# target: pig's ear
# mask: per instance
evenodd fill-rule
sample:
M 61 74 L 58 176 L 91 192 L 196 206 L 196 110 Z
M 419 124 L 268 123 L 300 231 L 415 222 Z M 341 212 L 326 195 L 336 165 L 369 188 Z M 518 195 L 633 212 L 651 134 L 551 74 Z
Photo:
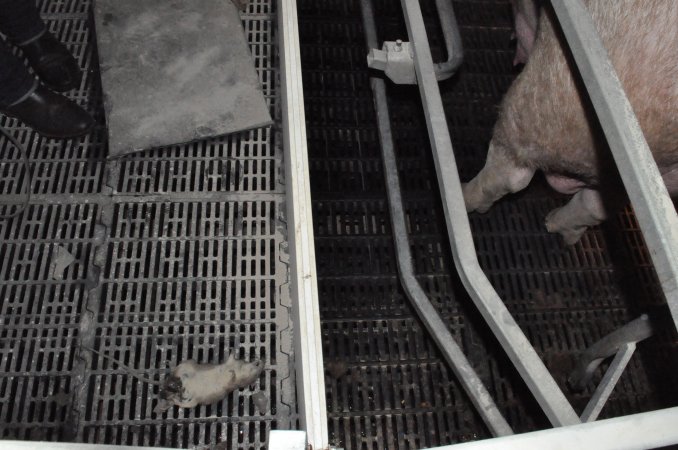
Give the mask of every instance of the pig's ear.
M 236 360 L 235 356 L 235 352 L 230 352 L 230 353 L 227 359 L 227 364 L 235 361 Z

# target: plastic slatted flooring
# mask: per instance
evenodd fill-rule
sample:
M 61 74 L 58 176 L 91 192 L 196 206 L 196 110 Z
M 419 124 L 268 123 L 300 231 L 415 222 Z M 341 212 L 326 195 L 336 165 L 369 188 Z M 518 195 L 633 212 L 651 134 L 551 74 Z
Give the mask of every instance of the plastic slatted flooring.
M 325 363 L 332 363 L 326 377 L 331 443 L 347 449 L 414 449 L 488 437 L 487 430 L 420 323 L 399 286 L 386 201 L 377 130 L 365 60 L 366 53 L 358 0 L 301 0 L 300 23 L 317 260 Z M 673 377 L 677 368 L 676 340 L 670 326 L 652 268 L 632 213 L 627 210 L 612 222 L 588 232 L 579 244 L 567 248 L 558 237 L 547 233 L 542 222 L 547 212 L 565 202 L 536 181 L 526 193 L 517 194 L 497 204 L 488 214 L 470 216 L 480 262 L 491 281 L 577 411 L 581 413 L 592 393 L 591 386 L 583 393 L 572 392 L 564 382 L 579 351 L 644 312 L 649 312 L 661 332 L 641 345 L 600 416 L 607 417 L 678 405 L 678 393 Z M 450 254 L 426 129 L 417 87 L 389 85 L 389 99 L 405 205 L 418 278 L 496 400 L 508 421 L 517 432 L 549 427 L 547 421 L 472 304 L 457 277 Z M 514 77 L 510 5 L 507 1 L 454 1 L 465 49 L 465 62 L 460 74 L 440 85 L 463 181 L 472 178 L 482 167 L 500 99 Z M 408 39 L 398 0 L 374 1 L 381 40 Z M 433 1 L 421 1 L 436 61 L 445 57 Z
M 292 335 L 288 315 L 289 297 L 281 146 L 274 127 L 188 145 L 172 147 L 106 162 L 106 139 L 90 0 L 41 0 L 39 5 L 51 31 L 70 47 L 85 73 L 80 87 L 68 95 L 95 115 L 100 126 L 87 138 L 66 142 L 45 139 L 14 121 L 2 116 L 0 124 L 15 135 L 29 151 L 33 169 L 32 202 L 19 218 L 0 222 L 0 439 L 57 440 L 130 445 L 248 449 L 264 448 L 269 429 L 295 425 L 294 384 L 291 356 Z M 137 380 L 115 364 L 83 350 L 83 346 L 97 349 L 154 378 L 164 378 L 171 368 L 188 359 L 212 363 L 225 361 L 231 348 L 240 358 L 265 360 L 265 370 L 254 386 L 236 391 L 215 405 L 186 409 L 173 408 L 164 414 L 153 414 L 159 388 Z M 277 51 L 274 39 L 275 11 L 271 0 L 253 0 L 242 20 L 273 117 L 279 117 Z M 24 173 L 16 150 L 1 139 L 0 192 L 4 201 L 19 201 Z M 76 260 L 63 271 L 54 268 L 60 247 L 71 253 Z M 267 404 L 254 403 L 252 394 L 263 393 Z

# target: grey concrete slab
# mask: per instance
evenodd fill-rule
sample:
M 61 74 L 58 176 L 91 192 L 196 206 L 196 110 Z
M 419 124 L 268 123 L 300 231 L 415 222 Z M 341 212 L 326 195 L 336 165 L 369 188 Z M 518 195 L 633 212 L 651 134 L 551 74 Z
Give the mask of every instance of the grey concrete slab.
M 271 124 L 271 119 L 247 43 L 237 7 L 229 0 L 99 0 L 94 4 L 96 31 L 109 136 L 109 156 L 114 157 L 146 149 L 187 142 L 264 126 Z

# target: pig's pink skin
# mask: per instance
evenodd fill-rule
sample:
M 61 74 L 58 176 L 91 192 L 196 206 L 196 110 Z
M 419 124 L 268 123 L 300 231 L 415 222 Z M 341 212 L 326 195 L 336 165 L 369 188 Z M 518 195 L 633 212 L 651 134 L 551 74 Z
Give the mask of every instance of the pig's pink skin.
M 586 186 L 586 183 L 580 180 L 573 178 L 561 175 L 555 174 L 547 174 L 546 177 L 547 181 L 552 188 L 557 191 L 563 194 L 567 194 L 572 195 L 576 193 Z
M 573 193 L 580 189 L 596 188 L 607 183 L 607 174 L 614 174 L 610 153 L 577 75 L 576 83 L 570 69 L 571 65 L 554 30 L 554 21 L 549 10 L 543 9 L 536 39 L 527 63 L 505 96 L 494 132 L 485 168 L 463 188 L 468 211 L 485 210 L 505 194 L 519 190 L 526 186 L 536 170 L 543 170 L 561 191 Z M 678 19 L 678 0 L 584 0 L 603 41 L 671 194 L 678 195 Z M 588 192 L 575 200 L 579 208 L 572 206 L 568 212 L 574 214 L 590 203 L 597 194 Z M 602 217 L 597 206 L 595 213 L 582 212 L 582 222 L 589 226 Z M 574 225 L 569 217 L 567 225 L 551 224 L 550 229 L 566 234 Z
M 513 61 L 514 65 L 526 63 L 535 41 L 539 15 L 539 10 L 535 0 L 512 0 L 511 3 L 514 15 L 515 29 L 515 35 L 517 42 L 516 54 Z

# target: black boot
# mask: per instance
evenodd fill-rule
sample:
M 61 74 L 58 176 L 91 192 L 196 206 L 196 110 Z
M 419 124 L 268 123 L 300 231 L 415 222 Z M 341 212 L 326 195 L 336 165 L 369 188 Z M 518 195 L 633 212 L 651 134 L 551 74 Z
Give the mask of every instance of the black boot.
M 57 138 L 70 138 L 87 134 L 93 127 L 94 121 L 90 114 L 75 103 L 63 96 L 55 93 L 40 85 L 35 91 L 22 101 L 6 108 L 0 112 L 18 119 L 35 130 L 43 136 Z
M 51 34 L 47 30 L 44 34 L 35 40 L 19 47 L 27 58 L 29 62 L 41 80 L 49 87 L 58 92 L 64 92 L 75 88 L 79 86 L 81 78 L 81 73 L 76 60 L 66 47 Z

